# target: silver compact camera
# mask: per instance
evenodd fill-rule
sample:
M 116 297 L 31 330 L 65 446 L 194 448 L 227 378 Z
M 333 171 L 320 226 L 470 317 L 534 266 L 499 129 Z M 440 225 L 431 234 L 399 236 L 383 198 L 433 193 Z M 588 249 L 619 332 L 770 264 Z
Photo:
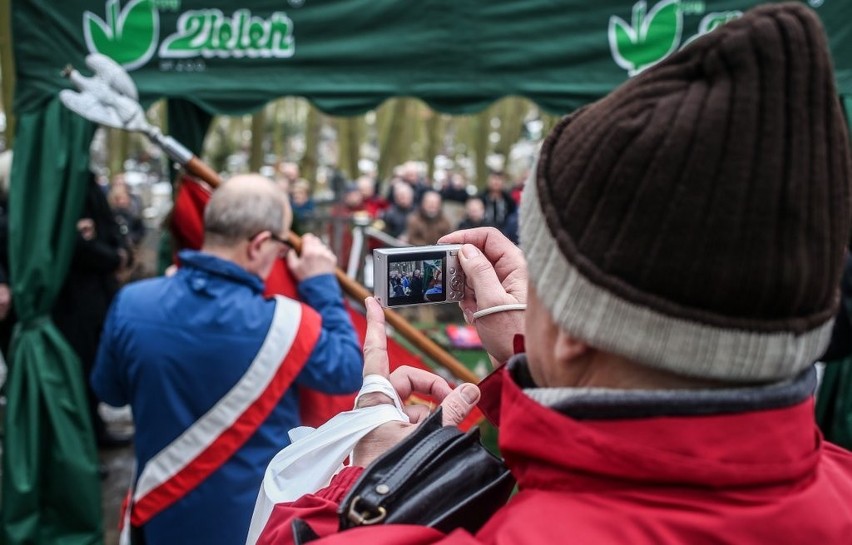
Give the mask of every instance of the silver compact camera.
M 460 244 L 378 249 L 373 251 L 374 271 L 374 293 L 376 298 L 383 307 L 392 307 L 423 304 L 455 302 L 462 300 L 464 296 L 465 278 L 459 262 L 458 256 L 461 246 Z

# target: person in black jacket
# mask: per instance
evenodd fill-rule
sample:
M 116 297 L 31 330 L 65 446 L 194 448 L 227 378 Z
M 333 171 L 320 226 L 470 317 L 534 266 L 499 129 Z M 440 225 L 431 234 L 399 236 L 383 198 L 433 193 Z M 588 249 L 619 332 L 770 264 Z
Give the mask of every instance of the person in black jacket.
M 505 234 L 506 232 L 506 223 L 510 215 L 516 210 L 517 206 L 509 191 L 504 188 L 504 174 L 500 171 L 494 171 L 489 174 L 487 182 L 487 188 L 480 196 L 485 206 L 485 219 L 492 225 L 498 228 Z
M 89 410 L 98 445 L 103 447 L 122 446 L 129 443 L 129 439 L 115 436 L 109 433 L 97 410 L 98 401 L 89 384 L 89 378 L 95 359 L 102 329 L 112 299 L 119 287 L 116 273 L 129 265 L 130 253 L 126 240 L 114 218 L 106 197 L 92 175 L 88 183 L 83 210 L 76 226 L 77 232 L 76 245 L 70 268 L 53 309 L 53 320 L 81 361 L 89 404 Z

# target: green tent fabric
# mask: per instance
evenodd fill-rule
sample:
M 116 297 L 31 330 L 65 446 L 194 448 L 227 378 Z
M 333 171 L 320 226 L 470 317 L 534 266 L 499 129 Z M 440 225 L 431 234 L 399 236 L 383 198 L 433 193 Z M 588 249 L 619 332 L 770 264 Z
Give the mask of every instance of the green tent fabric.
M 817 397 L 816 414 L 817 422 L 826 439 L 844 448 L 852 450 L 852 355 L 842 360 L 827 363 Z
M 113 57 L 132 73 L 145 104 L 162 97 L 188 99 L 212 114 L 248 113 L 270 100 L 287 95 L 304 96 L 332 115 L 350 115 L 372 109 L 391 96 L 415 96 L 446 113 L 472 113 L 507 95 L 526 96 L 553 113 L 566 113 L 607 93 L 627 77 L 764 0 L 529 0 L 510 2 L 487 0 L 248 0 L 236 4 L 229 0 L 12 0 L 13 26 L 19 84 L 15 99 L 19 111 L 35 110 L 68 85 L 58 72 L 66 62 L 82 68 L 86 53 L 97 51 Z M 852 2 L 809 0 L 826 25 L 835 61 L 838 82 L 842 94 L 852 95 Z
M 76 223 L 82 208 L 88 174 L 88 149 L 95 127 L 63 107 L 56 98 L 39 111 L 19 116 L 10 198 L 10 264 L 14 301 L 20 321 L 11 352 L 3 453 L 2 526 L 5 544 L 92 544 L 102 542 L 101 506 L 95 442 L 87 411 L 80 361 L 50 320 L 50 312 L 70 264 L 77 234 Z
M 190 101 L 181 99 L 169 99 L 168 104 L 168 133 L 179 142 L 197 156 L 201 156 L 205 137 L 213 118 L 212 114 L 206 111 Z

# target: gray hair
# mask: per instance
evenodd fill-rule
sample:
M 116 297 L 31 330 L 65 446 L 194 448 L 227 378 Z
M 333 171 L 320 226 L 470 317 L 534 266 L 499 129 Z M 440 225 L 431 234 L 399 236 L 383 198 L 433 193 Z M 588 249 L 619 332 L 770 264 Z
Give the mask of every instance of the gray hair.
M 205 232 L 205 245 L 224 246 L 231 246 L 248 239 L 263 231 L 270 231 L 278 236 L 289 227 L 288 203 L 285 197 L 272 181 L 258 175 L 236 176 L 224 184 L 214 192 L 206 208 L 204 216 Z

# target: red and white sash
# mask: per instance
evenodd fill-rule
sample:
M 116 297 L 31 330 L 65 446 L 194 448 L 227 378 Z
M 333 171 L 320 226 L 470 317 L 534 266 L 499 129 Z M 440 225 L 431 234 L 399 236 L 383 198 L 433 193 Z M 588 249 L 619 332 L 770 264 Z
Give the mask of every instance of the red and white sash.
M 216 404 L 172 442 L 160 451 L 145 464 L 136 483 L 129 512 L 129 522 L 134 526 L 142 526 L 157 514 L 182 498 L 228 461 L 231 457 L 256 431 L 272 411 L 291 385 L 311 354 L 321 332 L 321 318 L 315 311 L 294 300 L 276 296 L 276 305 L 271 325 L 259 351 L 241 379 Z M 129 543 L 129 525 L 125 517 L 121 543 Z

